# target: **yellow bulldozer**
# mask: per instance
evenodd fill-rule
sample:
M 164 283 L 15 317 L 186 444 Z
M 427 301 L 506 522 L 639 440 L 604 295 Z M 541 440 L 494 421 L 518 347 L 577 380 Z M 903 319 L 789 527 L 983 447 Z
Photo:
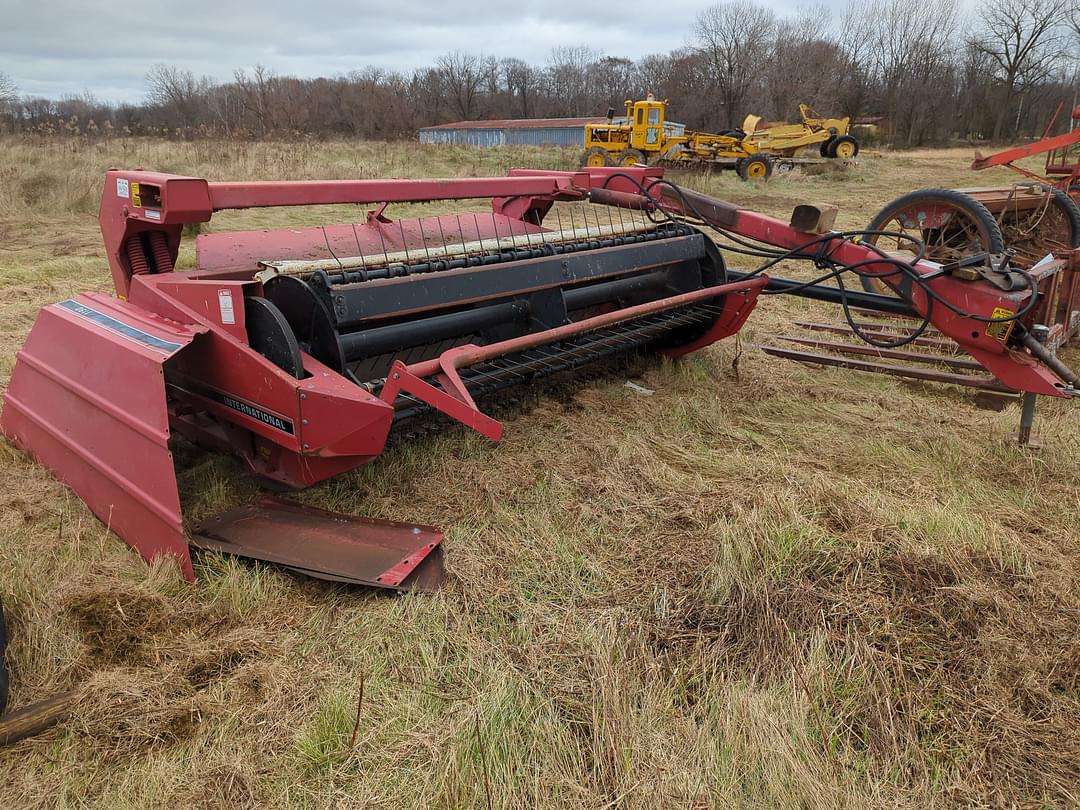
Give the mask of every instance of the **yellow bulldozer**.
M 616 121 L 611 110 L 606 123 L 586 125 L 583 164 L 590 167 L 663 163 L 671 165 L 703 165 L 735 169 L 743 179 L 766 179 L 772 174 L 774 163 L 770 156 L 762 152 L 753 141 L 734 134 L 718 134 L 688 131 L 682 125 L 666 121 L 667 103 L 650 94 L 645 101 L 626 100 L 626 118 Z
M 851 159 L 858 155 L 860 146 L 858 140 L 849 133 L 850 118 L 823 118 L 806 104 L 799 104 L 801 122 L 762 127 L 760 116 L 748 115 L 744 120 L 742 130 L 731 134 L 742 137 L 744 143 L 752 144 L 761 152 L 776 156 L 791 157 L 800 149 L 818 145 L 821 158 Z

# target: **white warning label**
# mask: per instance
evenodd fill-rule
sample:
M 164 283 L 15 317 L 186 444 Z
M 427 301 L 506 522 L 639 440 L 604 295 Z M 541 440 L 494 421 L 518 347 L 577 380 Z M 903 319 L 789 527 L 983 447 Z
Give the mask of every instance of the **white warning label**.
M 130 192 L 129 181 L 125 178 L 116 178 L 116 189 L 118 198 L 128 199 L 130 196 Z
M 226 325 L 231 325 L 235 324 L 235 314 L 232 293 L 230 289 L 220 289 L 218 292 L 221 322 Z

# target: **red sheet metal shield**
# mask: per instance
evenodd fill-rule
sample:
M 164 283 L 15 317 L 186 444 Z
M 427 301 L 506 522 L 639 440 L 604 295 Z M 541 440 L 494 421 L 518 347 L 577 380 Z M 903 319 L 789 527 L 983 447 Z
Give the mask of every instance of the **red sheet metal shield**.
M 445 577 L 442 560 L 442 533 L 438 528 L 340 514 L 302 505 L 292 501 L 266 496 L 256 504 L 237 508 L 196 525 L 191 542 L 193 547 L 279 564 L 303 574 L 321 579 L 408 591 L 433 591 L 440 587 Z
M 148 560 L 161 556 L 175 556 L 185 577 L 193 578 L 169 442 L 170 432 L 162 367 L 207 329 L 166 320 L 108 295 L 89 293 L 43 308 L 19 356 L 5 398 L 0 428 L 18 446 L 26 450 L 74 490 L 106 525 Z

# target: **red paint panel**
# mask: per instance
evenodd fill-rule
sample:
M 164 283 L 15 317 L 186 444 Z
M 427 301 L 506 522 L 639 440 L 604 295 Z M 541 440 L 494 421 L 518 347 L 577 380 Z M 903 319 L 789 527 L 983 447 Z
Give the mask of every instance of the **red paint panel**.
M 388 180 L 282 181 L 227 183 L 209 183 L 209 192 L 214 210 L 325 204 L 361 204 L 429 201 L 454 199 L 487 198 L 502 196 L 542 196 L 558 194 L 566 184 L 552 174 L 536 177 L 456 178 L 448 179 L 412 180 L 398 179 Z
M 178 273 L 135 277 L 132 288 L 133 300 L 144 308 L 163 308 L 174 317 L 205 325 L 210 334 L 171 364 L 169 379 L 174 394 L 277 445 L 306 457 L 324 454 L 357 456 L 351 466 L 357 466 L 383 450 L 393 412 L 386 404 L 307 355 L 302 355 L 307 376 L 299 381 L 222 329 L 215 319 L 183 303 L 187 296 L 180 290 L 189 284 L 205 289 L 208 282 L 190 278 L 186 274 Z M 335 461 L 331 466 L 334 472 L 352 468 Z M 315 481 L 334 473 L 327 472 Z
M 372 519 L 330 512 L 273 497 L 264 497 L 257 504 L 240 507 L 208 520 L 197 526 L 191 542 L 195 547 L 279 564 L 318 578 L 403 590 L 436 590 L 442 583 L 444 575 L 440 550 L 443 534 L 434 527 Z
M 166 361 L 189 344 L 202 330 L 176 325 L 167 331 L 157 319 L 135 316 L 136 308 L 102 295 L 83 295 L 71 301 L 43 308 L 16 362 L 0 423 L 5 434 L 71 487 L 99 518 L 147 560 L 164 555 L 176 556 L 187 579 L 192 577 L 172 459 L 163 370 Z
M 408 250 L 417 262 L 426 260 L 425 248 L 516 235 L 542 233 L 542 228 L 502 214 L 480 213 L 462 214 L 384 222 L 379 220 L 361 223 L 332 225 L 308 228 L 280 229 L 255 232 L 227 232 L 198 235 L 196 245 L 199 274 L 258 270 L 259 261 L 308 260 L 330 260 L 361 255 L 370 256 Z

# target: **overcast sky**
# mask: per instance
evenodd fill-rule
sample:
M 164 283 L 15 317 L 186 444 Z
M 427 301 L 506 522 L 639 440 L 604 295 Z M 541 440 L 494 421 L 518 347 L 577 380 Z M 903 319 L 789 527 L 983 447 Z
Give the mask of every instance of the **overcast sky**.
M 195 0 L 144 2 L 109 0 L 0 0 L 0 72 L 8 73 L 23 94 L 59 98 L 88 91 L 103 101 L 142 101 L 145 77 L 148 68 L 161 61 L 221 80 L 229 79 L 235 69 L 262 64 L 278 74 L 307 77 L 338 75 L 370 65 L 402 71 L 431 64 L 439 54 L 456 49 L 518 58 L 542 64 L 554 46 L 586 44 L 611 56 L 637 57 L 686 45 L 692 18 L 708 3 L 685 0 L 616 0 L 545 0 L 541 2 L 485 3 L 474 0 L 395 0 L 347 2 L 343 0 Z M 781 15 L 794 11 L 800 0 L 759 0 Z

